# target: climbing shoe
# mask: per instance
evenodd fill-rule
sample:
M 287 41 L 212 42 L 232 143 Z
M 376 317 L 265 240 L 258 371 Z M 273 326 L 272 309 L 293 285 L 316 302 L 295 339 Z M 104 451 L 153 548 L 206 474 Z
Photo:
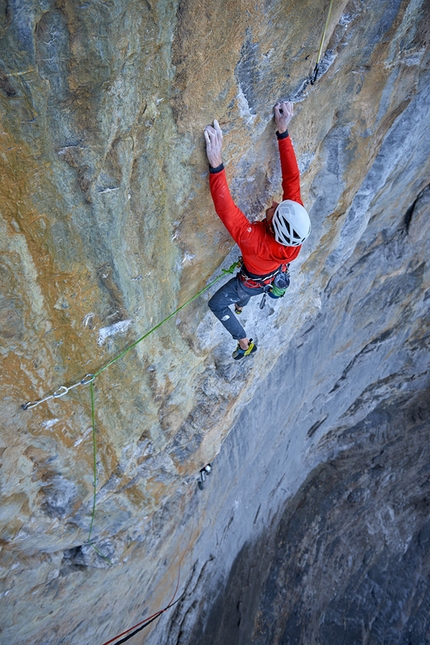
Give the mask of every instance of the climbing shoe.
M 243 307 L 238 306 L 238 305 L 236 302 L 234 309 L 235 307 L 235 312 L 238 316 L 239 315 L 242 313 L 243 309 Z
M 233 353 L 232 355 L 233 359 L 238 360 L 239 360 L 247 356 L 248 356 L 257 351 L 257 346 L 253 343 L 252 339 L 250 339 L 248 348 L 246 350 L 241 348 L 239 342 L 236 349 Z

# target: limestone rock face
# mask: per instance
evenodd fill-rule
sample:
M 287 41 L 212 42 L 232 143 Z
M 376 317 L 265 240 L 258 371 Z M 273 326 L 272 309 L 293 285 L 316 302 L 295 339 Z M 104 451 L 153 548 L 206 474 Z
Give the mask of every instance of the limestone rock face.
M 86 2 L 16 0 L 0 3 L 1 341 L 1 584 L 2 644 L 75 645 L 102 643 L 169 603 L 178 584 L 178 603 L 130 643 L 211 643 L 427 643 L 430 638 L 428 582 L 428 496 L 430 455 L 428 446 L 430 138 L 429 32 L 430 8 L 426 0 L 334 0 L 316 82 L 310 82 L 330 2 L 203 2 L 115 0 Z M 291 269 L 292 284 L 284 299 L 260 309 L 253 300 L 242 314 L 248 333 L 256 339 L 260 350 L 244 364 L 231 361 L 234 344 L 206 307 L 219 282 L 97 376 L 94 382 L 94 443 L 89 385 L 81 385 L 24 411 L 21 404 L 59 393 L 102 368 L 231 265 L 238 253 L 211 206 L 202 129 L 216 117 L 224 131 L 224 158 L 233 197 L 251 220 L 260 218 L 272 199 L 281 197 L 280 170 L 271 107 L 281 97 L 297 103 L 290 130 L 302 175 L 302 197 L 312 219 L 312 234 Z M 210 461 L 214 467 L 202 491 L 195 484 L 200 469 Z

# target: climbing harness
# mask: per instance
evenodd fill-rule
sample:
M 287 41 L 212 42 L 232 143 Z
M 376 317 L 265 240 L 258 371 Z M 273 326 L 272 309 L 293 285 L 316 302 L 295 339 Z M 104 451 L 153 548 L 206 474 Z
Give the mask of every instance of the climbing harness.
M 287 289 L 290 283 L 289 270 L 289 263 L 280 265 L 274 272 L 261 276 L 254 274 L 250 274 L 246 272 L 244 265 L 242 261 L 240 272 L 237 274 L 242 284 L 248 288 L 264 288 L 263 296 L 258 307 L 262 310 L 265 306 L 267 295 L 276 299 L 284 296 Z
M 319 69 L 319 65 L 321 58 L 323 47 L 324 42 L 328 26 L 330 20 L 333 3 L 333 0 L 330 0 L 330 2 L 325 24 L 321 38 L 316 64 L 310 78 L 310 82 L 312 85 L 316 82 L 318 74 Z
M 211 287 L 226 274 L 232 274 L 236 268 L 240 266 L 239 278 L 246 287 L 253 288 L 264 287 L 264 292 L 260 305 L 260 309 L 264 308 L 267 295 L 276 298 L 282 297 L 289 285 L 288 265 L 282 265 L 274 272 L 265 276 L 248 275 L 244 269 L 242 257 L 227 269 L 223 269 L 220 275 L 142 336 L 109 361 L 95 372 L 87 374 L 77 382 L 69 386 L 61 385 L 56 391 L 38 400 L 25 403 L 21 406 L 23 410 L 30 410 L 49 400 L 61 398 L 77 387 L 89 385 L 90 389 L 93 456 L 93 496 L 91 518 L 88 536 L 86 543 L 93 547 L 99 556 L 111 564 L 113 563 L 103 554 L 99 550 L 91 540 L 95 519 L 97 495 L 97 456 L 94 383 L 96 378 L 109 367 L 123 357 L 145 339 Z M 158 618 L 181 600 L 184 594 L 175 600 L 179 585 L 179 576 L 174 594 L 170 602 L 162 609 L 111 639 L 107 641 L 102 645 L 119 645 L 123 644 Z M 315 68 L 307 82 L 313 85 L 317 80 L 323 47 L 334 0 L 330 0 L 328 13 L 322 35 Z M 212 465 L 208 464 L 199 471 L 198 487 L 202 490 L 207 475 L 211 473 Z M 250 338 L 249 349 L 240 351 L 244 357 L 257 349 Z M 243 356 L 233 356 L 235 359 Z M 236 352 L 240 349 L 239 345 Z
M 270 288 L 271 284 L 275 278 L 280 269 L 279 267 L 275 272 L 263 276 L 259 276 L 254 274 L 249 275 L 245 269 L 244 264 L 242 263 L 240 271 L 238 274 L 239 279 L 245 287 L 253 289 L 256 288 L 264 288 L 264 292 L 261 300 L 259 306 L 260 310 L 264 308 L 266 300 L 267 292 Z
M 88 537 L 86 543 L 93 547 L 98 554 L 109 563 L 112 564 L 110 560 L 100 552 L 96 546 L 91 541 L 91 537 L 95 519 L 97 484 L 97 457 L 96 434 L 95 411 L 95 402 L 94 383 L 96 378 L 105 370 L 124 356 L 141 342 L 201 295 L 227 274 L 233 274 L 234 270 L 240 265 L 240 259 L 234 263 L 227 269 L 222 269 L 222 273 L 213 280 L 169 315 L 100 368 L 92 374 L 88 374 L 82 379 L 76 383 L 67 387 L 63 385 L 51 395 L 48 395 L 36 401 L 26 403 L 21 406 L 23 410 L 29 410 L 53 398 L 57 399 L 63 396 L 73 389 L 81 385 L 90 385 L 91 413 L 92 441 L 93 447 L 93 499 L 90 525 Z
M 248 274 L 245 269 L 244 265 L 242 265 L 238 276 L 241 281 L 245 287 L 253 289 L 254 288 L 258 288 L 269 285 L 271 284 L 280 270 L 280 266 L 273 272 L 269 274 L 261 276 L 254 274 Z

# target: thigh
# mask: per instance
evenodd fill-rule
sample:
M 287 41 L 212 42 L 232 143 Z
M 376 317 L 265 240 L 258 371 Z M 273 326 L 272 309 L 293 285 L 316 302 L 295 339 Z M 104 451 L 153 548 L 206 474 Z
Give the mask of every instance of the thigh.
M 238 281 L 236 277 L 233 277 L 226 283 L 222 286 L 216 292 L 211 298 L 209 302 L 209 306 L 220 306 L 224 307 L 239 301 L 243 296 L 238 294 Z
M 236 276 L 235 276 L 222 286 L 212 297 L 209 302 L 209 307 L 225 307 L 235 303 L 245 304 L 249 301 L 250 297 L 258 295 L 264 292 L 264 288 L 253 288 L 245 287 L 240 279 Z
M 260 294 L 265 291 L 264 287 L 251 288 L 244 286 L 241 280 L 237 279 L 238 284 L 237 289 L 239 295 L 241 300 L 255 296 Z

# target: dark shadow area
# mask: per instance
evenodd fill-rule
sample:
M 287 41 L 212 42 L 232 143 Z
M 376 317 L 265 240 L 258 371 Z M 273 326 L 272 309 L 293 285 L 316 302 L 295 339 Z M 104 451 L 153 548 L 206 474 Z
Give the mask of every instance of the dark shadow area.
M 248 544 L 239 552 L 226 583 L 211 604 L 209 597 L 207 613 L 201 612 L 186 643 L 213 645 L 337 645 L 424 645 L 430 642 L 430 495 L 430 448 L 428 440 L 430 401 L 429 391 L 423 391 L 411 397 L 400 392 L 395 403 L 383 402 L 357 425 L 339 434 L 335 441 L 344 448 L 338 457 L 321 465 L 314 470 L 292 500 L 285 506 L 276 523 L 254 543 Z

